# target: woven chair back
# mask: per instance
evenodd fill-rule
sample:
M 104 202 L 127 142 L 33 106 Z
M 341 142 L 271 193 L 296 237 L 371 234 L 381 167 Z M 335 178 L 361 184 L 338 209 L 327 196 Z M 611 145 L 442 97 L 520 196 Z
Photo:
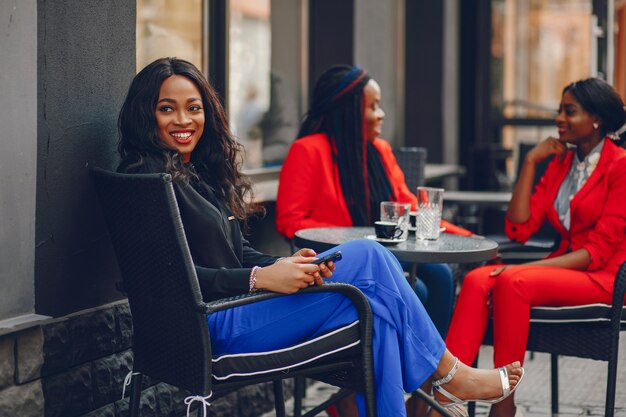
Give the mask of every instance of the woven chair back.
M 209 382 L 211 357 L 210 342 L 204 307 L 195 270 L 187 244 L 170 176 L 166 174 L 121 174 L 93 168 L 91 173 L 106 221 L 121 272 L 133 319 L 133 347 L 134 359 L 133 370 L 170 384 L 198 393 L 205 393 Z
M 402 147 L 394 150 L 394 154 L 398 163 L 404 174 L 406 183 L 412 193 L 416 193 L 416 188 L 419 186 L 423 186 L 425 182 L 424 172 L 427 158 L 427 151 L 425 148 L 417 147 Z

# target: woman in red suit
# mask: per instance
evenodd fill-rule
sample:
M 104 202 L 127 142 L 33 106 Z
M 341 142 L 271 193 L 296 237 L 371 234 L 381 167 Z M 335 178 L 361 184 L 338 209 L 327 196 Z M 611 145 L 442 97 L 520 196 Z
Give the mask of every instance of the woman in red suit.
M 506 214 L 506 233 L 511 240 L 525 242 L 547 220 L 559 231 L 561 238 L 558 248 L 545 259 L 520 265 L 492 265 L 475 269 L 465 277 L 453 316 L 446 342 L 450 350 L 465 364 L 473 363 L 483 339 L 491 304 L 494 329 L 494 361 L 496 366 L 516 360 L 523 361 L 528 337 L 530 307 L 539 305 L 560 306 L 594 303 L 611 303 L 613 282 L 617 269 L 626 259 L 626 211 L 623 201 L 626 194 L 626 152 L 606 137 L 620 138 L 615 133 L 626 121 L 623 101 L 612 87 L 603 81 L 591 78 L 570 84 L 564 89 L 556 120 L 559 138 L 549 138 L 536 145 L 526 156 Z M 513 416 L 517 409 L 512 395 L 492 408 L 489 416 Z M 537 163 L 554 156 L 541 180 L 533 192 L 533 180 Z
M 292 144 L 281 171 L 278 191 L 276 223 L 279 232 L 291 239 L 299 229 L 315 227 L 350 226 L 372 226 L 380 217 L 380 201 L 410 202 L 415 210 L 416 197 L 407 187 L 403 173 L 396 160 L 388 142 L 380 137 L 385 114 L 380 105 L 381 93 L 380 86 L 359 67 L 335 66 L 325 71 L 316 82 L 311 107 L 300 129 L 299 138 Z M 442 337 L 446 335 L 451 315 L 455 281 L 447 264 L 422 264 L 418 266 L 415 290 Z M 466 235 L 471 233 L 444 220 L 441 225 L 447 232 Z
M 292 145 L 282 167 L 278 190 L 276 224 L 279 232 L 291 239 L 299 229 L 318 227 L 371 225 L 380 218 L 380 201 L 409 202 L 415 210 L 417 197 L 407 188 L 404 176 L 387 141 L 380 138 L 385 114 L 380 105 L 381 91 L 379 85 L 358 67 L 333 66 L 322 74 L 315 85 L 311 107 L 300 129 L 299 138 Z M 445 338 L 452 310 L 454 280 L 449 266 L 445 264 L 420 264 L 417 271 L 416 292 L 440 334 Z M 447 232 L 470 235 L 468 231 L 442 220 Z

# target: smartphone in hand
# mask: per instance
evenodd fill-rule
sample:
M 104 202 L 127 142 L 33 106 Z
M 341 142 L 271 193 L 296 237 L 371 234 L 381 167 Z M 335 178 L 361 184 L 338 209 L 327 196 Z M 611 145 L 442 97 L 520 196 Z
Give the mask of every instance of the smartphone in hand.
M 342 255 L 341 251 L 336 251 L 323 257 L 315 260 L 310 263 L 318 265 L 322 263 L 328 263 L 326 262 L 333 260 L 331 261 L 336 262 L 342 259 Z

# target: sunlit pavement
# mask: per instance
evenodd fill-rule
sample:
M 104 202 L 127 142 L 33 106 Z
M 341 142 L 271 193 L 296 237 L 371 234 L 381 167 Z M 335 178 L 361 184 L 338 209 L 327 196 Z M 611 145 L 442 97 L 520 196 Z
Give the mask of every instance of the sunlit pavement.
M 603 416 L 606 391 L 607 362 L 567 357 L 559 357 L 559 417 L 586 416 Z M 525 363 L 525 378 L 516 393 L 516 401 L 522 409 L 524 417 L 551 417 L 550 357 L 546 354 L 535 353 L 533 359 L 528 353 Z M 620 341 L 620 353 L 619 358 L 615 417 L 626 417 L 626 336 L 623 332 Z M 305 408 L 314 406 L 338 389 L 322 383 L 317 383 L 308 387 L 306 397 L 303 401 Z M 492 347 L 485 346 L 480 349 L 479 366 L 483 368 L 492 367 Z M 489 408 L 478 405 L 476 416 L 486 416 Z M 292 417 L 293 409 L 293 401 L 289 400 L 287 404 L 287 415 Z M 262 417 L 273 417 L 275 413 L 268 413 Z M 326 414 L 321 412 L 322 417 Z

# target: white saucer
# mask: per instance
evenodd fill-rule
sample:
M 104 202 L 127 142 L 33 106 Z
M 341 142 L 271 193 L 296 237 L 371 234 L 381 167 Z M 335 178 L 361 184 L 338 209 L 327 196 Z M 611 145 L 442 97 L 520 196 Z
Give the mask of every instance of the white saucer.
M 376 241 L 382 244 L 395 244 L 403 242 L 407 240 L 407 238 L 406 237 L 397 239 L 393 239 L 379 238 L 375 235 L 367 235 L 366 238 L 372 240 Z

